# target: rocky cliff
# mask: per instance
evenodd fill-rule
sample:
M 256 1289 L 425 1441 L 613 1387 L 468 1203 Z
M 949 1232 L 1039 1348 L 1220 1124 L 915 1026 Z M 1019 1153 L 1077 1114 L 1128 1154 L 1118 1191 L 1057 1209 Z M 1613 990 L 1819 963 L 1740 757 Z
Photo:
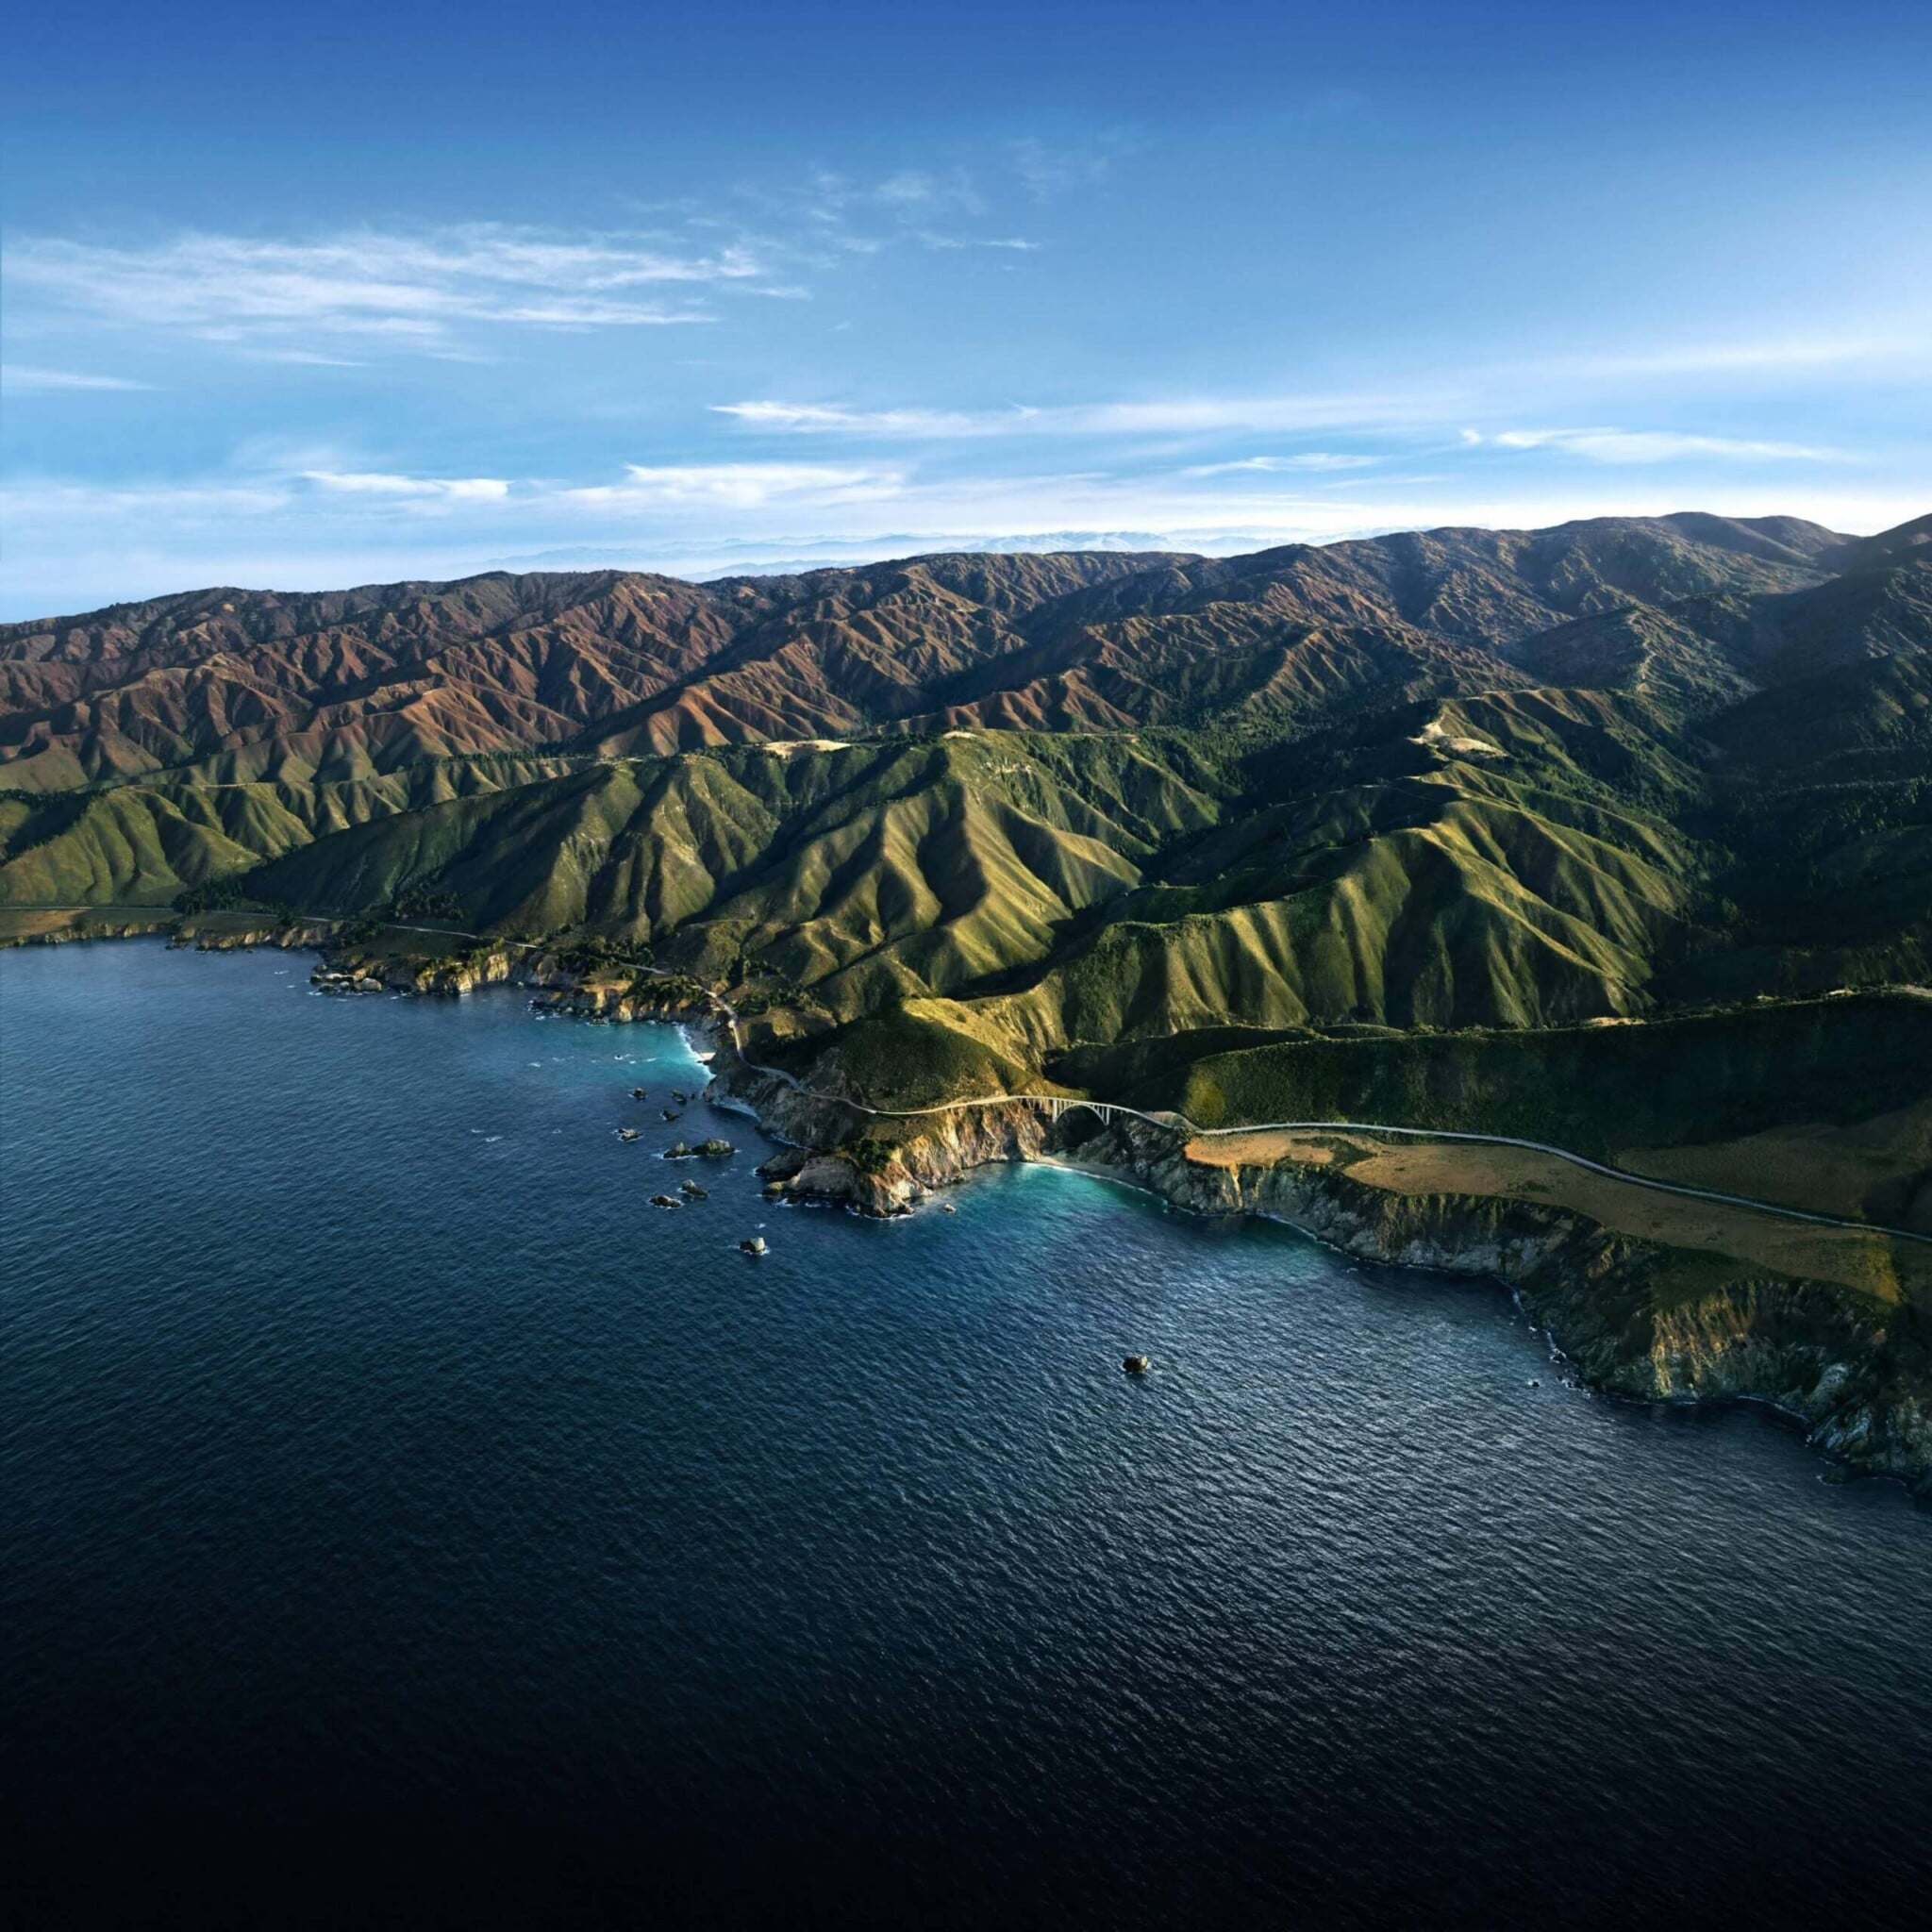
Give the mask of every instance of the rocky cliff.
M 1177 1206 L 1205 1214 L 1252 1213 L 1280 1220 L 1362 1259 L 1491 1277 L 1506 1283 L 1590 1388 L 1641 1401 L 1748 1400 L 1766 1402 L 1805 1424 L 1816 1447 L 1857 1471 L 1897 1476 L 1932 1495 L 1932 1402 L 1898 1359 L 1890 1326 L 1899 1310 L 1846 1289 L 1614 1233 L 1580 1213 L 1532 1202 L 1476 1194 L 1404 1195 L 1355 1180 L 1340 1169 L 1291 1161 L 1226 1166 L 1191 1158 L 1184 1137 L 1132 1120 L 1092 1133 L 1092 1116 L 1076 1113 L 1057 1124 L 1029 1105 L 936 1115 L 910 1133 L 747 1068 L 725 1052 L 718 1069 L 725 1092 L 794 1143 L 759 1170 L 786 1195 L 886 1215 L 908 1212 L 922 1196 L 991 1161 L 1054 1158 L 1158 1191 Z

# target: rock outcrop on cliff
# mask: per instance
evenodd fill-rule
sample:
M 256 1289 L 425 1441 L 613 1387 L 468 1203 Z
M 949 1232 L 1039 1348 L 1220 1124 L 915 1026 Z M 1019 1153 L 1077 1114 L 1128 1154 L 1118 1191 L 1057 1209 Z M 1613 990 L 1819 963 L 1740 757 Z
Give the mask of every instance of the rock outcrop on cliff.
M 1932 1494 L 1932 1403 L 1915 1390 L 1895 1353 L 1884 1307 L 1836 1283 L 1795 1277 L 1615 1233 L 1582 1214 L 1533 1202 L 1474 1194 L 1403 1195 L 1352 1179 L 1343 1170 L 1289 1161 L 1226 1165 L 1190 1158 L 1185 1137 L 1124 1116 L 1096 1134 L 1079 1112 L 1058 1124 L 1030 1104 L 946 1112 L 890 1139 L 843 1104 L 807 1095 L 727 1058 L 723 1069 L 726 1088 L 795 1142 L 759 1169 L 785 1197 L 884 1216 L 910 1212 L 922 1197 L 990 1161 L 1056 1158 L 1151 1190 L 1194 1213 L 1266 1215 L 1362 1259 L 1491 1278 L 1506 1283 L 1590 1388 L 1641 1401 L 1749 1400 L 1768 1403 L 1806 1424 L 1817 1447 L 1855 1471 L 1896 1476 Z

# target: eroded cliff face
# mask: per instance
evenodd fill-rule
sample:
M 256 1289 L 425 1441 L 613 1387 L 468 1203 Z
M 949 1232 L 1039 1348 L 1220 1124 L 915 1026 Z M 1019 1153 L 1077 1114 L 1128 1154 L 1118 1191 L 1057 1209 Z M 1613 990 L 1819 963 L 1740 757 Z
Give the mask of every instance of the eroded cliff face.
M 427 960 L 384 957 L 348 949 L 328 950 L 311 974 L 311 982 L 325 991 L 348 992 L 391 991 L 452 998 L 492 985 L 531 983 L 525 962 L 504 946 L 495 946 L 455 958 Z
M 1807 1424 L 1815 1445 L 1857 1470 L 1897 1476 L 1932 1494 L 1932 1404 L 1907 1384 L 1891 1357 L 1886 1305 L 1825 1282 L 1800 1279 L 1614 1233 L 1571 1210 L 1480 1194 L 1404 1195 L 1354 1180 L 1342 1169 L 1292 1162 L 1229 1166 L 1190 1158 L 1182 1137 L 1133 1120 L 1082 1135 L 1092 1117 L 1075 1114 L 1056 1124 L 1032 1106 L 965 1110 L 937 1117 L 908 1138 L 887 1141 L 864 1117 L 758 1074 L 724 1056 L 725 1091 L 794 1144 L 761 1169 L 785 1194 L 879 1215 L 908 1212 L 921 1197 L 989 1161 L 1054 1158 L 1158 1191 L 1179 1207 L 1206 1214 L 1253 1213 L 1282 1220 L 1358 1258 L 1502 1279 L 1591 1388 L 1643 1401 L 1746 1399 L 1769 1402 Z
M 185 924 L 171 936 L 170 945 L 203 951 L 236 951 L 267 947 L 290 950 L 319 950 L 328 943 L 334 927 L 326 921 L 300 921 L 291 923 L 265 922 L 259 925 L 204 929 Z
M 1040 1158 L 1048 1151 L 1049 1122 L 1030 1105 L 964 1108 L 922 1120 L 915 1134 L 899 1139 L 897 1124 L 878 1119 L 834 1098 L 803 1092 L 783 1077 L 750 1066 L 721 1041 L 713 1064 L 714 1096 L 755 1115 L 769 1132 L 791 1143 L 761 1167 L 759 1173 L 790 1198 L 828 1203 L 877 1217 L 909 1213 L 920 1199 L 986 1163 Z
M 656 1021 L 684 1024 L 709 1022 L 712 1005 L 699 991 L 679 984 L 639 978 L 620 984 L 579 979 L 570 969 L 549 958 L 539 958 L 508 975 L 518 984 L 533 989 L 532 1007 L 541 1011 L 567 1014 L 618 1024 Z
M 49 916 L 58 921 L 36 929 L 0 932 L 0 950 L 31 945 L 58 945 L 109 940 L 156 937 L 173 931 L 174 915 L 167 912 L 110 917 L 92 913 L 69 921 L 57 914 Z
M 675 978 L 650 978 L 640 973 L 584 972 L 558 954 L 535 946 L 501 941 L 475 945 L 458 953 L 428 958 L 390 955 L 366 948 L 323 941 L 324 957 L 310 977 L 321 990 L 341 992 L 390 991 L 433 997 L 458 997 L 493 986 L 513 986 L 529 991 L 538 1010 L 616 1023 L 707 1020 L 714 1009 L 710 998 L 691 983 Z M 304 943 L 278 938 L 273 943 Z

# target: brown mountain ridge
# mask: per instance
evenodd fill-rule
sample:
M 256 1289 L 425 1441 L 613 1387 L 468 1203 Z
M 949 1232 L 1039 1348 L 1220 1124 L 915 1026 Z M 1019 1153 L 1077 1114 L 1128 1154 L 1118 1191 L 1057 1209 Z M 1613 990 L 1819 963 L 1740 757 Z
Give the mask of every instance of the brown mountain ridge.
M 695 584 L 634 573 L 505 575 L 308 595 L 215 590 L 0 628 L 0 783 L 35 791 L 190 769 L 208 779 L 369 776 L 428 758 L 546 748 L 620 755 L 782 738 L 943 728 L 1105 729 L 1219 720 L 1304 729 L 1360 701 L 1576 680 L 1567 673 L 1694 701 L 1735 695 L 1867 637 L 1874 648 L 1922 620 L 1922 558 L 1879 557 L 1848 588 L 1837 572 L 1861 546 L 1796 519 L 1598 520 L 1539 532 L 1436 531 L 1223 559 L 1136 555 L 940 556 L 798 575 Z M 1792 596 L 1830 589 L 1823 610 Z

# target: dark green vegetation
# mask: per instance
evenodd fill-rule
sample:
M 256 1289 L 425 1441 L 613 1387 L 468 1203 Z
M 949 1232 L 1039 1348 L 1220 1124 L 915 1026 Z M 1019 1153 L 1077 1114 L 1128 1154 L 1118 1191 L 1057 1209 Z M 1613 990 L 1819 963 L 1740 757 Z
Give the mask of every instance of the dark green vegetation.
M 1925 1101 L 1932 1060 L 1932 998 L 1872 995 L 1758 1005 L 1636 1024 L 1497 1032 L 1292 1039 L 1220 1047 L 1207 1040 L 1075 1050 L 1054 1068 L 1072 1082 L 1108 1089 L 1145 1109 L 1176 1108 L 1204 1127 L 1261 1121 L 1360 1120 L 1465 1130 L 1541 1141 L 1612 1164 L 1634 1150 L 1736 1139 L 1794 1120 L 1842 1126 Z
M 1924 984 L 1932 937 L 1932 518 L 1864 541 L 1797 521 L 1680 515 L 1520 533 L 1451 530 L 1218 560 L 1165 556 L 952 557 L 706 586 L 612 573 L 404 585 L 312 597 L 215 591 L 0 631 L 0 906 L 248 904 L 556 940 L 590 961 L 645 956 L 731 992 L 766 1055 L 887 1101 L 999 1090 L 1045 1076 L 1225 1120 L 1329 1113 L 1501 1125 L 1595 1150 L 1675 1143 L 1905 1103 L 1932 1090 L 1931 1007 L 1814 999 L 1836 988 Z M 1765 995 L 1814 1002 L 1771 1015 L 1749 1010 Z
M 1932 1230 L 1932 518 L 1864 541 L 1792 520 L 1681 516 L 1518 533 L 1449 530 L 1217 561 L 1183 557 L 949 557 L 706 587 L 612 573 L 398 586 L 307 598 L 217 591 L 0 631 L 0 940 L 183 921 L 202 944 L 248 942 L 281 920 L 333 921 L 334 983 L 455 991 L 528 972 L 555 1010 L 645 1016 L 730 1000 L 755 1062 L 887 1108 L 1058 1087 L 1213 1124 L 1347 1119 L 1523 1136 L 1653 1174 L 1907 1230 Z M 1068 1121 L 1187 1206 L 1278 1211 L 1361 1253 L 1504 1272 L 1594 1383 L 1642 1396 L 1762 1394 L 1816 1422 L 1819 1440 L 1857 1465 L 1932 1482 L 1932 1283 L 1922 1244 L 1664 1195 L 1521 1150 L 1442 1142 L 1293 1153 L 1282 1133 L 1231 1142 L 1074 1113 Z M 1038 1149 L 1046 1127 L 1026 1109 L 868 1119 L 767 1087 L 819 1188 L 883 1212 L 979 1160 Z

